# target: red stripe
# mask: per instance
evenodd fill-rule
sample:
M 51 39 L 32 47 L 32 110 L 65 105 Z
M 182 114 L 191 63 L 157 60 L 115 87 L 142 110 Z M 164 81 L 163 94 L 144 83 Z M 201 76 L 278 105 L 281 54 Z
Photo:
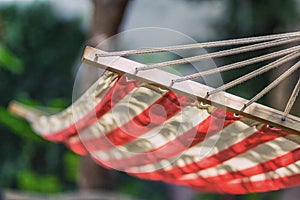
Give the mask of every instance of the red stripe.
M 163 159 L 168 159 L 172 158 L 176 159 L 176 156 L 179 155 L 189 148 L 197 144 L 214 135 L 224 128 L 236 121 L 239 118 L 231 119 L 233 118 L 225 119 L 220 116 L 225 116 L 225 111 L 220 109 L 216 109 L 211 115 L 196 126 L 187 131 L 173 140 L 168 142 L 160 147 L 151 150 L 146 152 L 140 153 L 134 156 L 128 158 L 118 159 L 109 160 L 104 162 L 112 167 L 118 169 L 123 169 L 129 167 L 149 164 L 152 163 L 156 163 Z
M 156 127 L 160 125 L 166 121 L 177 113 L 184 107 L 193 102 L 194 100 L 188 98 L 183 96 L 176 95 L 171 92 L 167 92 L 160 98 L 150 106 L 141 113 L 128 122 L 121 126 L 109 132 L 105 135 L 100 137 L 87 140 L 83 141 L 88 150 L 91 152 L 102 150 L 104 151 L 117 146 L 123 145 L 136 139 L 145 133 Z
M 79 139 L 78 137 L 80 136 L 76 135 L 74 136 L 69 137 L 69 139 L 64 142 L 67 147 L 77 154 L 82 155 L 88 155 L 89 153 L 87 149 L 86 149 L 84 145 L 80 140 L 75 143 L 73 140 L 71 143 L 71 138 L 73 137 L 77 137 L 75 138 Z M 77 144 L 75 145 L 72 144 Z
M 228 193 L 235 194 L 242 194 L 254 192 L 265 192 L 273 190 L 277 190 L 289 187 L 295 186 L 300 184 L 300 174 L 297 174 L 289 176 L 274 178 L 266 178 L 265 180 L 255 181 L 251 181 L 249 178 L 234 180 L 226 182 L 227 181 L 220 182 L 208 183 L 208 182 L 204 185 L 198 185 L 194 184 L 188 186 L 192 186 L 193 188 L 208 192 Z
M 300 175 L 298 174 L 292 176 L 288 176 L 283 178 L 276 178 L 268 179 L 260 181 L 251 181 L 247 177 L 253 176 L 249 173 L 245 174 L 241 176 L 224 177 L 226 178 L 224 180 L 222 176 L 220 176 L 216 179 L 205 178 L 197 177 L 197 179 L 182 181 L 176 178 L 172 179 L 164 179 L 164 181 L 175 184 L 179 184 L 189 186 L 202 191 L 211 192 L 225 193 L 242 194 L 252 192 L 264 192 L 272 190 L 277 190 L 283 188 L 294 186 L 300 184 Z M 277 158 L 273 159 L 259 165 L 262 165 L 253 175 L 260 174 L 260 172 L 265 173 L 287 166 L 299 160 L 300 156 L 299 149 L 295 150 Z M 249 169 L 252 170 L 255 168 Z
M 177 183 L 180 183 L 194 185 L 198 185 L 202 184 L 204 185 L 208 183 L 214 183 L 228 181 L 249 177 L 260 174 L 269 172 L 274 171 L 280 168 L 285 167 L 296 162 L 300 160 L 300 148 L 298 148 L 294 150 L 283 155 L 267 161 L 263 163 L 258 163 L 257 165 L 241 170 L 230 172 L 228 172 L 224 174 L 214 176 L 206 177 L 200 177 L 200 176 L 194 179 L 188 180 L 178 180 Z
M 118 79 L 99 103 L 86 115 L 68 127 L 56 132 L 45 134 L 44 138 L 51 141 L 58 142 L 67 141 L 70 136 L 75 135 L 80 131 L 94 123 L 100 118 L 107 112 L 117 103 L 123 98 L 131 91 L 140 84 L 140 83 L 136 81 L 128 82 L 126 81 L 126 77 L 118 77 Z
M 197 172 L 201 170 L 213 167 L 218 165 L 225 161 L 230 159 L 252 149 L 263 143 L 273 140 L 279 137 L 288 135 L 289 133 L 282 131 L 276 131 L 271 129 L 264 126 L 259 130 L 241 141 L 213 155 L 203 159 L 197 162 L 193 162 L 182 167 L 175 167 L 171 169 L 167 170 L 159 170 L 147 173 L 132 173 L 133 175 L 141 178 L 145 178 L 155 180 L 164 180 L 168 179 L 172 181 L 177 179 L 186 174 Z

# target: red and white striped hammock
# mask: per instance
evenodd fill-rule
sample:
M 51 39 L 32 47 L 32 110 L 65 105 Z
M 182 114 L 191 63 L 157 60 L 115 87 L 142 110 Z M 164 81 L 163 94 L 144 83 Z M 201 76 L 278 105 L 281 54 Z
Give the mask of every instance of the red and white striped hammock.
M 173 47 L 109 53 L 89 47 L 88 46 L 83 57 L 84 62 L 107 70 L 76 102 L 64 111 L 55 115 L 47 116 L 38 111 L 15 102 L 11 104 L 10 110 L 31 122 L 33 129 L 45 139 L 55 142 L 63 142 L 73 151 L 82 155 L 90 154 L 99 165 L 112 169 L 122 170 L 136 177 L 189 186 L 204 191 L 211 192 L 241 194 L 252 192 L 262 192 L 300 185 L 300 117 L 289 114 L 299 92 L 300 80 L 296 85 L 284 112 L 255 103 L 255 101 L 278 84 L 289 75 L 297 71 L 299 67 L 300 46 L 295 45 L 300 39 L 300 32 L 286 34 L 197 44 Z M 182 78 L 156 68 L 197 61 L 202 59 L 230 55 L 290 43 L 290 48 L 228 65 Z M 121 57 L 138 53 L 148 53 L 204 47 L 229 46 L 244 45 L 233 49 L 223 50 L 215 53 L 150 65 L 142 65 L 131 60 Z M 249 101 L 222 91 L 236 84 L 240 83 L 281 65 L 287 61 L 294 62 L 290 68 L 258 95 Z M 245 66 L 272 59 L 276 60 L 248 75 L 240 80 L 215 89 L 189 80 L 197 77 Z M 220 98 L 212 98 L 218 94 L 222 94 Z

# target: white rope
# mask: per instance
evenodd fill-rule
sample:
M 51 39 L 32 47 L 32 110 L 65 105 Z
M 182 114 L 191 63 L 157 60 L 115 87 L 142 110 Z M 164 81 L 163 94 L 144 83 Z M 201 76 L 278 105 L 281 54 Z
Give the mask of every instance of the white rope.
M 277 59 L 271 63 L 249 73 L 211 91 L 207 92 L 207 97 L 216 93 L 226 90 L 271 70 L 283 64 L 298 58 L 299 60 L 300 52 L 300 47 L 299 43 L 300 39 L 300 30 L 298 32 L 279 34 L 238 39 L 234 39 L 210 42 L 165 47 L 141 49 L 102 53 L 98 54 L 95 54 L 96 58 L 112 56 L 128 56 L 132 55 L 153 53 L 168 52 L 183 50 L 189 50 L 203 48 L 223 47 L 232 46 L 236 46 L 236 47 L 205 54 L 168 61 L 147 65 L 143 65 L 136 67 L 135 75 L 137 75 L 139 71 L 147 70 L 196 62 L 203 60 L 228 56 L 274 47 L 286 44 L 295 45 L 292 47 L 256 57 L 222 66 L 217 68 L 204 71 L 185 76 L 172 80 L 170 87 L 172 87 L 175 83 L 202 77 L 213 74 L 227 71 L 248 66 L 268 60 Z M 299 61 L 265 88 L 246 103 L 242 109 L 242 111 L 259 99 L 279 84 L 287 77 L 300 67 L 300 61 Z M 282 121 L 284 121 L 289 113 L 295 102 L 300 90 L 300 78 L 292 94 L 283 113 Z M 298 43 L 290 44 L 293 42 L 297 42 Z M 236 45 L 244 45 L 242 46 L 238 46 Z
M 300 91 L 300 77 L 293 91 L 287 104 L 283 114 L 282 121 L 285 121 L 287 116 L 290 112 L 290 111 L 293 106 Z
M 177 79 L 172 80 L 172 85 L 177 82 L 180 82 L 206 76 L 209 75 L 226 71 L 239 68 L 264 61 L 276 58 L 282 56 L 283 56 L 292 52 L 299 51 L 300 49 L 300 45 L 298 46 L 292 47 L 287 49 L 272 53 L 261 56 L 238 62 L 220 67 L 213 69 L 205 71 L 204 71 L 190 75 L 185 76 Z
M 271 35 L 265 36 L 253 37 L 237 39 L 224 40 L 220 41 L 209 42 L 193 44 L 184 45 L 180 45 L 167 47 L 151 48 L 143 49 L 131 50 L 115 52 L 110 52 L 98 54 L 96 54 L 97 57 L 118 56 L 127 56 L 140 54 L 157 53 L 162 52 L 166 52 L 180 50 L 187 50 L 203 48 L 219 47 L 235 45 L 239 45 L 253 43 L 261 42 L 279 39 L 286 38 L 300 37 L 300 32 L 294 32 L 292 33 L 288 33 Z
M 207 93 L 208 96 L 216 93 L 222 91 L 226 90 L 237 85 L 253 78 L 264 73 L 289 61 L 298 57 L 299 57 L 300 53 L 298 52 L 294 53 L 292 53 L 271 63 L 260 68 L 252 72 L 241 77 L 226 84 L 211 91 Z
M 156 68 L 162 68 L 164 67 L 177 65 L 195 62 L 201 61 L 201 60 L 227 56 L 231 55 L 240 54 L 246 52 L 247 52 L 273 47 L 279 45 L 286 44 L 292 42 L 299 41 L 300 39 L 300 38 L 294 38 L 290 39 L 278 39 L 278 40 L 261 43 L 250 45 L 244 46 L 242 47 L 219 51 L 218 52 L 210 53 L 202 55 L 190 57 L 176 60 L 163 62 L 150 65 L 146 65 L 139 67 L 136 68 L 136 73 L 140 71 L 153 69 Z
M 284 73 L 275 80 L 260 92 L 254 97 L 245 104 L 242 110 L 243 110 L 250 105 L 258 100 L 275 87 L 280 83 L 294 72 L 300 67 L 300 61 L 297 62 L 297 63 L 290 68 Z

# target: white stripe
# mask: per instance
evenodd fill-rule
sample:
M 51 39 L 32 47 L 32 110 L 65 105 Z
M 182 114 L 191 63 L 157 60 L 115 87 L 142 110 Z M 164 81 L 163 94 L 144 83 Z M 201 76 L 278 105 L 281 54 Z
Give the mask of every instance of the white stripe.
M 255 181 L 263 181 L 267 179 L 278 178 L 283 178 L 287 176 L 291 176 L 295 175 L 300 174 L 300 161 L 298 161 L 294 163 L 287 166 L 288 167 L 283 167 L 273 171 L 263 174 L 261 174 L 249 177 L 250 178 L 243 178 L 242 180 L 254 182 Z
M 120 127 L 133 119 L 133 118 L 141 113 L 157 100 L 161 97 L 161 94 L 149 89 L 145 87 L 136 88 L 128 94 L 113 107 L 110 111 L 103 115 L 103 117 L 97 122 L 91 125 L 86 129 L 79 133 L 79 136 L 83 142 L 88 139 L 88 140 L 105 135 L 108 132 L 116 128 Z M 90 128 L 93 128 L 95 130 L 93 134 L 90 133 Z M 141 100 L 141 96 L 143 96 L 142 102 Z
M 135 172 L 139 173 L 148 172 L 149 165 L 153 166 L 151 168 L 157 169 L 167 170 L 171 168 L 176 167 L 182 166 L 183 161 L 187 165 L 193 162 L 197 162 L 204 158 L 211 156 L 241 141 L 247 137 L 251 135 L 257 131 L 256 127 L 250 127 L 244 123 L 240 121 L 236 121 L 225 128 L 218 133 L 195 146 L 190 148 L 178 157 L 171 158 L 167 160 L 170 166 L 166 166 L 162 169 L 159 163 L 150 164 L 141 166 L 132 167 L 128 169 L 130 172 Z M 215 145 L 211 147 L 203 147 L 209 150 L 203 153 L 207 153 L 200 155 L 203 150 L 202 144 L 207 144 L 206 141 L 212 141 L 210 142 L 218 141 Z
M 99 157 L 102 161 L 110 159 L 115 159 L 114 153 L 119 152 L 122 154 L 122 159 L 126 158 L 130 158 L 131 156 L 135 156 L 139 153 L 146 152 L 161 147 L 192 128 L 196 126 L 210 115 L 206 109 L 199 109 L 195 105 L 191 105 L 186 107 L 177 114 L 171 118 L 163 124 L 157 127 L 152 129 L 138 139 L 131 142 L 122 146 L 119 146 L 110 150 L 104 153 L 102 151 L 100 155 L 106 154 L 106 159 Z M 93 152 L 93 155 L 97 157 L 97 152 Z M 171 144 L 166 148 L 170 148 Z
M 296 149 L 300 147 L 299 144 L 296 143 L 283 137 L 267 142 L 262 144 L 257 147 L 239 155 L 229 160 L 222 163 L 218 166 L 199 171 L 194 173 L 185 175 L 180 178 L 184 180 L 194 179 L 198 177 L 207 178 L 225 174 L 229 172 L 235 172 L 249 168 L 255 166 L 259 164 L 276 158 Z
M 54 115 L 40 117 L 39 120 L 33 121 L 32 125 L 35 131 L 40 134 L 43 135 L 56 132 L 61 130 L 71 125 L 76 121 L 84 116 L 88 113 L 93 110 L 94 106 L 102 100 L 103 95 L 97 98 L 95 92 L 99 93 L 110 87 L 115 81 L 116 75 L 110 72 L 108 72 L 101 77 L 75 102 L 64 111 Z M 101 90 L 98 89 L 100 86 Z M 75 120 L 74 118 L 75 115 Z

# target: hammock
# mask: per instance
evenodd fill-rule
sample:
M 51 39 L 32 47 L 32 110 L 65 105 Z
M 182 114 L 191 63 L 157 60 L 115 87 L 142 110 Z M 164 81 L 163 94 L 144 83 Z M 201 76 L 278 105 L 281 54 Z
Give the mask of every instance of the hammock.
M 300 46 L 296 44 L 300 39 L 300 32 L 292 33 L 250 38 L 203 43 L 188 45 L 116 52 L 105 52 L 88 46 L 83 56 L 83 62 L 106 69 L 105 73 L 72 105 L 63 112 L 49 116 L 33 108 L 14 102 L 10 106 L 11 111 L 31 122 L 32 128 L 45 139 L 55 142 L 63 142 L 73 151 L 82 155 L 89 154 L 100 165 L 109 169 L 121 170 L 140 178 L 184 185 L 203 191 L 210 192 L 240 194 L 252 192 L 262 192 L 300 185 L 300 117 L 290 114 L 299 92 L 300 78 L 295 87 L 283 112 L 255 102 L 289 76 L 297 71 L 300 66 Z M 285 44 L 290 46 L 270 53 L 213 69 L 182 77 L 163 71 L 157 68 L 199 61 L 205 59 L 240 54 L 267 48 L 278 47 Z M 291 66 L 272 83 L 250 100 L 227 93 L 225 90 L 287 63 Z M 123 57 L 138 54 L 215 47 L 231 47 L 236 45 L 237 47 L 197 56 L 148 65 L 135 62 Z M 213 88 L 190 80 L 220 72 L 248 66 L 257 63 L 272 60 L 270 63 L 218 88 Z

